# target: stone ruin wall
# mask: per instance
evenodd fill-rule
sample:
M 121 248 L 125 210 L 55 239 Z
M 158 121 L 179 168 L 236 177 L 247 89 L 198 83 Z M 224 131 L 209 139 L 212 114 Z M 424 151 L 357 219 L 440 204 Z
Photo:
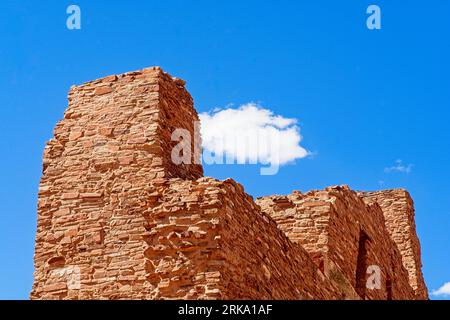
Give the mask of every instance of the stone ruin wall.
M 226 265 L 224 275 L 224 282 L 227 288 L 225 298 L 232 299 L 321 299 L 346 298 L 331 283 L 315 265 L 305 250 L 301 246 L 290 241 L 286 236 L 277 226 L 276 222 L 268 215 L 262 212 L 249 195 L 245 194 L 242 186 L 230 179 L 223 182 L 225 191 L 223 213 L 223 236 L 221 248 Z
M 262 197 L 256 200 L 263 210 L 273 217 L 279 226 L 293 242 L 301 244 L 309 253 L 318 267 L 332 280 L 335 285 L 349 295 L 353 294 L 368 299 L 415 299 L 415 294 L 409 282 L 407 271 L 402 263 L 402 257 L 400 252 L 387 231 L 382 210 L 377 204 L 368 205 L 355 193 L 345 186 L 341 187 L 331 187 L 321 191 L 311 191 L 305 194 L 297 192 L 287 196 Z M 381 290 L 367 290 L 365 285 L 367 280 L 366 269 L 373 265 L 379 266 L 382 274 Z M 360 239 L 363 234 L 368 239 L 361 244 Z
M 245 193 L 242 187 L 231 179 L 222 182 L 211 178 L 201 178 L 194 181 L 175 179 L 164 181 L 157 189 L 157 201 L 147 205 L 146 217 L 150 231 L 146 240 L 149 246 L 145 251 L 148 278 L 150 282 L 151 293 L 147 298 L 222 299 L 330 299 L 337 296 L 338 292 L 313 263 L 301 247 L 289 241 L 272 219 L 261 213 L 251 197 Z
M 392 190 L 373 192 L 363 192 L 358 194 L 370 205 L 376 202 L 381 208 L 384 214 L 387 230 L 401 252 L 403 263 L 409 275 L 409 280 L 411 285 L 415 291 L 418 298 L 423 299 L 428 298 L 428 291 L 426 287 L 422 272 L 421 252 L 419 239 L 416 232 L 414 203 L 409 193 L 405 190 L 401 189 Z
M 186 121 L 182 128 L 193 131 L 193 121 L 173 117 L 173 110 L 180 110 L 182 116 L 198 120 L 191 98 L 180 81 L 173 79 L 158 68 L 150 68 L 139 72 L 132 72 L 118 76 L 112 76 L 90 82 L 78 87 L 72 87 L 69 96 L 69 108 L 54 130 L 54 138 L 48 142 L 44 152 L 43 171 L 39 192 L 35 261 L 35 281 L 31 297 L 45 297 L 47 291 L 58 293 L 50 296 L 73 298 L 67 292 L 66 281 L 60 280 L 61 268 L 80 268 L 82 287 L 87 286 L 91 288 L 74 294 L 83 298 L 99 297 L 98 291 L 106 291 L 101 296 L 114 298 L 128 296 L 142 297 L 140 286 L 144 283 L 145 269 L 142 247 L 145 243 L 142 236 L 145 220 L 140 211 L 140 198 L 152 193 L 148 186 L 151 181 L 175 176 L 190 179 L 201 177 L 203 172 L 201 165 L 177 166 L 171 164 L 170 155 L 166 150 L 171 150 L 173 143 L 170 138 L 170 130 Z M 123 287 L 120 283 L 132 280 L 139 284 L 131 288 L 122 289 L 122 294 L 116 291 Z
M 359 293 L 356 281 L 359 236 L 362 227 L 371 240 L 367 244 L 367 262 L 382 266 L 383 278 L 392 277 L 392 299 L 427 298 L 426 289 L 420 270 L 420 247 L 415 232 L 412 202 L 396 197 L 396 201 L 383 202 L 374 194 L 364 196 L 367 205 L 353 191 L 339 187 L 305 194 L 297 193 L 283 197 L 265 197 L 254 201 L 239 184 L 230 179 L 223 182 L 203 177 L 202 166 L 194 163 L 200 155 L 194 152 L 191 160 L 194 164 L 175 165 L 171 160 L 171 151 L 177 142 L 171 140 L 171 134 L 175 128 L 182 128 L 194 136 L 198 117 L 183 81 L 172 77 L 156 67 L 97 80 L 72 88 L 69 94 L 69 107 L 45 149 L 38 204 L 38 224 L 36 238 L 34 284 L 31 299 L 361 299 L 387 299 L 387 288 Z M 79 276 L 79 286 L 71 286 L 66 279 L 74 272 Z M 198 148 L 199 139 L 192 140 L 191 150 Z M 394 227 L 400 218 L 403 230 L 399 231 Z

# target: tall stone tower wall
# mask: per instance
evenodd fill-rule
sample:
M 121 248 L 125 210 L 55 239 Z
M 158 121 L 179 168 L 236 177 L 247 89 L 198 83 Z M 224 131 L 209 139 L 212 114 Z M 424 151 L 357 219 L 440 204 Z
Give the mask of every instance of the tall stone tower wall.
M 171 141 L 171 134 L 175 128 L 183 128 L 194 136 L 194 123 L 198 118 L 193 102 L 182 81 L 174 79 L 158 68 L 150 68 L 141 71 L 103 78 L 72 88 L 69 94 L 69 106 L 63 118 L 54 129 L 54 138 L 48 142 L 44 152 L 43 171 L 39 192 L 35 261 L 35 280 L 31 296 L 35 298 L 44 297 L 72 298 L 71 294 L 81 298 L 116 297 L 141 297 L 146 274 L 142 248 L 146 245 L 142 235 L 145 230 L 145 219 L 141 213 L 141 204 L 153 193 L 150 182 L 174 177 L 186 179 L 195 179 L 203 176 L 202 166 L 194 164 L 174 165 L 171 160 L 171 150 L 176 142 Z M 68 272 L 81 272 L 81 291 L 76 293 L 67 291 L 66 277 Z M 121 283 L 133 281 L 134 286 L 122 288 Z

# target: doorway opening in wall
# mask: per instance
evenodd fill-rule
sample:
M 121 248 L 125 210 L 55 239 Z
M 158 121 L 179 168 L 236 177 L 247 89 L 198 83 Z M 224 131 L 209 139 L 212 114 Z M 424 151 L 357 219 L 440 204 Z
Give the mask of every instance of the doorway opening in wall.
M 362 229 L 360 232 L 358 247 L 357 265 L 356 272 L 356 291 L 360 297 L 364 300 L 366 296 L 366 286 L 367 264 L 367 244 L 369 239 L 366 233 Z

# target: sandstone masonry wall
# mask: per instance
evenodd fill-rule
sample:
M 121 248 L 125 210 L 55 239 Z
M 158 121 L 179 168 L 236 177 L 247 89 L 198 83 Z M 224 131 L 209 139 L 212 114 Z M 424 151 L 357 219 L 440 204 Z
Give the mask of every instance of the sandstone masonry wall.
M 194 179 L 202 176 L 202 167 L 198 165 L 174 166 L 170 160 L 170 151 L 174 145 L 169 136 L 173 127 L 184 128 L 193 134 L 194 121 L 198 119 L 191 98 L 179 80 L 173 79 L 158 68 L 150 68 L 142 71 L 99 79 L 71 89 L 69 96 L 69 107 L 62 121 L 55 127 L 53 139 L 49 141 L 44 153 L 43 170 L 39 193 L 35 259 L 35 279 L 31 298 L 72 298 L 61 270 L 80 268 L 82 288 L 75 296 L 81 298 L 99 298 L 142 297 L 145 269 L 142 247 L 146 245 L 142 236 L 145 220 L 140 211 L 141 197 L 147 197 L 150 182 L 156 179 L 175 177 Z M 134 281 L 135 285 L 131 287 L 121 284 Z
M 171 134 L 175 128 L 183 128 L 194 136 L 194 121 L 198 119 L 192 101 L 181 80 L 174 79 L 157 68 L 104 78 L 71 89 L 68 109 L 63 120 L 56 126 L 54 138 L 48 143 L 44 155 L 44 168 L 39 193 L 35 262 L 35 279 L 31 299 L 162 299 L 181 298 L 192 299 L 231 298 L 334 298 L 336 290 L 315 266 L 301 247 L 290 242 L 273 221 L 262 215 L 253 201 L 236 183 L 229 181 L 223 183 L 209 179 L 194 180 L 202 176 L 202 168 L 198 165 L 174 165 L 170 159 L 171 151 L 176 142 L 171 141 Z M 78 272 L 81 286 L 72 288 L 68 283 L 67 278 Z M 238 228 L 248 231 L 235 235 Z M 263 230 L 263 236 L 254 237 Z
M 414 299 L 414 292 L 409 284 L 408 275 L 401 262 L 401 255 L 386 229 L 383 213 L 378 205 L 366 205 L 362 199 L 347 187 L 342 187 L 331 187 L 321 191 L 313 191 L 303 194 L 297 192 L 285 197 L 264 197 L 257 200 L 263 211 L 271 215 L 291 240 L 300 244 L 310 253 L 316 263 L 334 283 L 338 287 L 350 297 L 355 293 L 365 299 Z M 367 277 L 366 270 L 370 265 L 375 265 L 381 268 L 382 277 L 381 290 L 370 290 L 366 288 Z M 363 244 L 359 241 L 363 234 L 367 238 Z
M 409 274 L 409 280 L 411 285 L 415 291 L 418 299 L 428 299 L 428 291 L 426 287 L 422 272 L 422 268 L 420 244 L 416 231 L 414 215 L 414 206 L 412 198 L 406 190 L 400 189 L 390 190 L 374 192 L 365 192 L 359 193 L 367 203 L 371 204 L 376 203 L 380 206 L 384 214 L 387 229 L 391 237 L 399 249 L 402 255 L 403 264 Z
M 38 197 L 38 223 L 36 237 L 34 282 L 30 299 L 402 299 L 427 298 L 426 289 L 421 272 L 420 247 L 415 231 L 413 203 L 408 195 L 399 191 L 357 194 L 346 187 L 333 187 L 304 194 L 297 192 L 287 196 L 264 197 L 254 201 L 239 184 L 230 179 L 223 181 L 203 177 L 203 169 L 199 162 L 198 117 L 184 82 L 155 67 L 96 80 L 70 89 L 68 108 L 44 151 L 43 172 Z M 192 150 L 188 163 L 176 164 L 171 159 L 172 151 L 179 141 L 171 141 L 174 129 L 183 129 L 193 140 L 186 141 Z M 366 267 L 372 264 L 380 265 L 383 280 L 381 290 L 367 290 L 362 285 L 366 279 Z
M 244 193 L 243 187 L 232 180 L 220 181 L 209 178 L 202 178 L 195 181 L 173 179 L 162 182 L 155 193 L 155 202 L 147 203 L 144 213 L 149 231 L 146 240 L 148 246 L 145 251 L 147 276 L 149 281 L 150 294 L 146 298 L 158 299 L 163 298 L 204 299 L 332 299 L 338 297 L 338 292 L 312 262 L 303 248 L 290 242 L 278 228 L 273 220 L 261 213 L 251 197 Z
M 224 197 L 222 202 L 223 218 L 223 229 L 221 237 L 221 249 L 225 263 L 223 276 L 226 289 L 224 297 L 228 299 L 341 299 L 345 297 L 324 275 L 315 265 L 304 248 L 297 244 L 291 242 L 282 231 L 278 229 L 276 222 L 269 215 L 262 213 L 251 197 L 244 193 L 242 186 L 231 180 L 227 180 L 223 183 Z

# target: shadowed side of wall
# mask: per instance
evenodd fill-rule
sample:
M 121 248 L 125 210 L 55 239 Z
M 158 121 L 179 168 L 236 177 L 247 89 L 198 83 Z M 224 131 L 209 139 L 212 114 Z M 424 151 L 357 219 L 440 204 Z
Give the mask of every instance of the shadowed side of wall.
M 428 299 L 428 291 L 422 273 L 422 268 L 420 242 L 416 232 L 414 203 L 408 192 L 402 189 L 390 190 L 374 192 L 363 192 L 359 193 L 367 203 L 371 204 L 375 203 L 379 205 L 384 213 L 387 229 L 392 239 L 396 244 L 401 254 L 403 263 L 409 275 L 409 281 L 414 290 L 418 299 Z
M 224 214 L 223 219 L 222 247 L 223 253 L 226 258 L 224 271 L 225 295 L 226 299 L 303 299 L 307 300 L 316 299 L 341 299 L 346 298 L 331 283 L 313 262 L 304 248 L 297 244 L 290 241 L 270 216 L 260 210 L 251 197 L 244 193 L 242 186 L 231 180 L 227 180 L 222 184 L 225 191 L 223 205 Z

